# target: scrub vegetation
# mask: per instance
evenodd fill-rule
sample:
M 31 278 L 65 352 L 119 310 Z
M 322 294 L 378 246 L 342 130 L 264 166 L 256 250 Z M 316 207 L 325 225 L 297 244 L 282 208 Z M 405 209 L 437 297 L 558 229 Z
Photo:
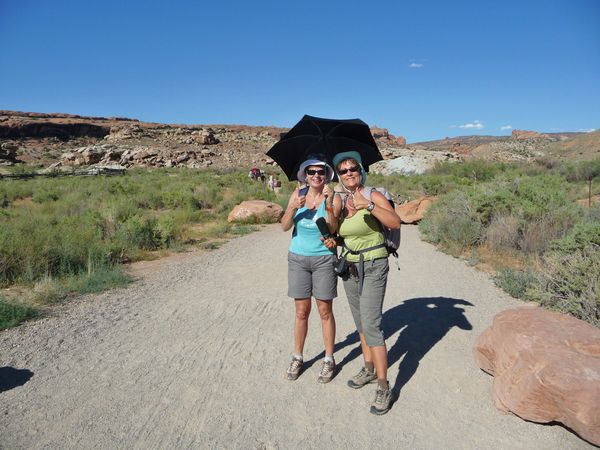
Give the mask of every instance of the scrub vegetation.
M 0 287 L 5 289 L 5 298 L 0 299 L 0 328 L 10 326 L 34 316 L 36 307 L 63 302 L 73 293 L 88 293 L 126 284 L 131 280 L 122 270 L 122 263 L 157 257 L 168 251 L 178 251 L 193 246 L 208 249 L 217 248 L 226 239 L 255 231 L 255 224 L 230 224 L 226 221 L 228 213 L 242 200 L 261 199 L 276 202 L 283 202 L 261 183 L 250 181 L 246 173 L 184 170 L 180 169 L 135 170 L 118 177 L 73 177 L 0 180 Z M 283 197 L 292 185 L 284 186 Z
M 0 180 L 0 285 L 6 292 L 0 300 L 0 329 L 36 316 L 44 306 L 62 302 L 74 293 L 87 293 L 127 284 L 131 279 L 122 271 L 122 263 L 157 257 L 167 252 L 193 248 L 217 249 L 226 239 L 257 230 L 255 224 L 227 224 L 226 217 L 235 205 L 244 200 L 261 199 L 278 203 L 284 207 L 295 183 L 284 182 L 282 191 L 278 196 L 259 182 L 251 182 L 245 172 L 235 171 L 224 172 L 177 169 L 139 169 L 118 177 L 40 178 L 21 180 Z M 409 176 L 369 174 L 368 185 L 385 186 L 400 202 L 426 195 L 438 197 L 420 225 L 422 236 L 445 251 L 493 273 L 497 284 L 514 297 L 537 302 L 548 308 L 569 313 L 600 327 L 600 205 L 582 205 L 576 200 L 587 199 L 589 177 L 593 179 L 593 194 L 600 194 L 600 160 L 577 163 L 557 163 L 540 160 L 537 164 L 522 165 L 476 161 L 460 164 L 438 164 L 429 174 Z
M 422 195 L 435 195 L 439 198 L 428 211 L 420 226 L 423 237 L 448 253 L 464 258 L 494 272 L 497 285 L 515 297 L 537 302 L 550 309 L 569 313 L 596 326 L 600 326 L 600 204 L 587 206 L 589 178 L 594 182 L 592 195 L 600 193 L 600 159 L 588 162 L 555 164 L 544 162 L 523 166 L 476 161 L 464 164 L 440 164 L 428 175 L 405 177 L 387 177 L 383 180 L 372 177 L 368 184 L 382 182 L 393 192 L 398 193 L 400 198 L 412 199 Z

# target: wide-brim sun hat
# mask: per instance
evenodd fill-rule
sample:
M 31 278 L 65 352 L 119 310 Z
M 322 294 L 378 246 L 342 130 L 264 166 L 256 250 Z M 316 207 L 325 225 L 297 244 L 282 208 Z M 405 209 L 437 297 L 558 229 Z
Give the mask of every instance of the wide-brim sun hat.
M 348 152 L 337 153 L 333 158 L 333 164 L 337 174 L 337 168 L 339 164 L 343 161 L 347 159 L 353 159 L 359 164 L 361 175 L 360 184 L 365 185 L 367 177 L 366 171 L 364 169 L 361 156 L 359 152 L 355 151 L 346 151 Z M 341 178 L 338 172 L 338 178 L 341 182 Z
M 334 177 L 334 170 L 330 165 L 323 161 L 316 159 L 308 159 L 301 164 L 297 173 L 297 178 L 300 183 L 306 183 L 306 175 L 305 171 L 307 167 L 314 166 L 321 166 L 325 167 L 326 171 L 326 183 L 330 183 Z

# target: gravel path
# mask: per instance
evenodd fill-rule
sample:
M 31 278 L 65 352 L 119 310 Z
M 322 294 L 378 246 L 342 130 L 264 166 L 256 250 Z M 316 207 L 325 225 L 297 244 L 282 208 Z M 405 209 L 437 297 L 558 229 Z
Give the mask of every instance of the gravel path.
M 314 308 L 305 353 L 309 366 L 295 383 L 283 377 L 292 347 L 293 304 L 286 296 L 288 234 L 273 224 L 256 233 L 231 241 L 214 252 L 185 254 L 149 264 L 144 276 L 128 288 L 85 297 L 59 309 L 54 316 L 0 333 L 0 374 L 4 374 L 0 396 L 0 447 L 9 449 L 166 448 L 289 449 L 321 448 L 500 449 L 583 449 L 591 446 L 561 426 L 547 426 L 530 423 L 495 410 L 490 395 L 492 378 L 475 367 L 471 350 L 478 335 L 490 324 L 495 312 L 520 304 L 496 288 L 488 276 L 420 241 L 416 227 L 404 227 L 401 252 L 402 270 L 390 272 L 384 319 L 391 364 L 390 381 L 401 394 L 390 413 L 379 418 L 368 413 L 375 386 L 352 391 L 345 383 L 362 365 L 355 332 L 342 287 L 334 308 L 338 327 L 336 357 L 340 372 L 327 386 L 316 383 L 322 346 L 319 315 Z M 7 373 L 31 379 L 9 390 Z

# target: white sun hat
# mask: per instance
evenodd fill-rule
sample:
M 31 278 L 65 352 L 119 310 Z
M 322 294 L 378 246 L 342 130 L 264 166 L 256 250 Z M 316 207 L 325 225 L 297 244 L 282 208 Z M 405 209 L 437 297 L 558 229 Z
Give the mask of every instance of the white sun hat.
M 333 168 L 325 162 L 317 159 L 308 159 L 301 164 L 297 173 L 297 179 L 302 183 L 306 183 L 306 175 L 305 171 L 307 167 L 314 166 L 321 166 L 325 167 L 326 171 L 326 183 L 330 183 L 333 180 L 334 174 Z

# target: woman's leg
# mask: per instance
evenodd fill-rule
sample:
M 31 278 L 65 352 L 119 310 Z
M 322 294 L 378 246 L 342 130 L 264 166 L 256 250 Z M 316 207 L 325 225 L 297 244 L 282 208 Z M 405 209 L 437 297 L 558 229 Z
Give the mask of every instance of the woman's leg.
M 363 353 L 363 358 L 365 363 L 365 367 L 368 367 L 373 364 L 373 358 L 371 352 L 371 348 L 367 345 L 364 333 L 359 333 L 360 340 L 362 353 Z
M 308 320 L 311 308 L 311 298 L 306 298 L 298 299 L 295 299 L 295 313 L 294 336 L 294 353 L 297 355 L 302 355 L 305 342 L 308 330 Z
M 336 326 L 332 308 L 333 300 L 323 300 L 317 299 L 317 304 L 322 324 L 323 339 L 324 343 L 326 356 L 332 356 L 334 352 Z
M 387 387 L 388 358 L 387 351 L 385 344 L 381 346 L 374 346 L 369 348 L 370 353 L 373 359 L 373 362 L 377 376 L 378 381 L 381 387 Z

